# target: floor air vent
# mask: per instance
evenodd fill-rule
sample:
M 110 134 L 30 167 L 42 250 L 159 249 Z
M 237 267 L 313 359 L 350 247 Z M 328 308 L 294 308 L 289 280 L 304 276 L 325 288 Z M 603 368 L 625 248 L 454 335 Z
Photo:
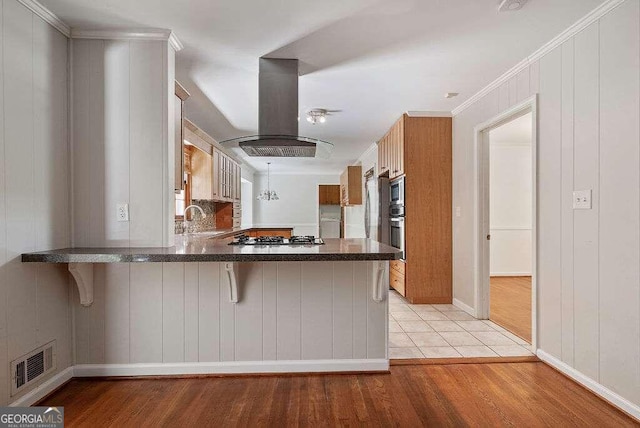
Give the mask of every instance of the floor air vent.
M 12 385 L 11 396 L 22 390 L 25 386 L 51 371 L 55 369 L 55 341 L 53 341 L 11 362 L 10 372 L 12 373 Z

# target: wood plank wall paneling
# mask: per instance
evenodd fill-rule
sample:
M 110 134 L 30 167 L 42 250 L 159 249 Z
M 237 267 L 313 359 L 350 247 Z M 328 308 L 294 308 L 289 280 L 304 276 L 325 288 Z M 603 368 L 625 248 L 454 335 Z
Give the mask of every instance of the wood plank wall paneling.
M 640 18 L 640 2 L 628 2 L 601 19 L 600 26 L 600 92 L 600 135 L 599 169 L 600 199 L 600 231 L 599 272 L 601 288 L 598 305 L 602 316 L 600 320 L 599 367 L 600 383 L 630 398 L 635 402 L 640 402 L 640 280 L 640 132 L 639 128 L 640 112 Z M 625 334 L 619 334 L 622 326 Z
M 129 200 L 130 186 L 130 172 L 129 157 L 122 155 L 130 152 L 130 109 L 129 96 L 131 90 L 130 71 L 130 46 L 128 41 L 110 41 L 102 41 L 104 48 L 104 78 L 108 85 L 106 90 L 109 95 L 104 101 L 104 165 L 108 165 L 104 170 L 104 202 L 98 206 L 104 214 L 104 221 L 105 245 L 114 246 L 128 245 L 130 237 L 130 222 L 118 222 L 116 210 L 107 208 Z M 78 141 L 79 145 L 84 141 Z
M 173 121 L 167 116 L 172 113 L 173 92 L 168 93 L 168 79 L 174 84 L 171 67 L 174 63 L 174 52 L 165 41 L 127 41 L 74 39 L 71 43 L 73 51 L 73 139 L 72 160 L 73 170 L 74 246 L 169 246 L 173 244 L 173 222 L 168 214 L 173 208 L 174 200 L 173 185 L 169 184 L 173 166 L 167 160 L 173 145 L 169 143 Z M 129 222 L 118 222 L 116 216 L 117 203 L 129 203 Z
M 640 406 L 640 221 L 639 202 L 640 158 L 638 125 L 640 89 L 640 6 L 636 0 L 628 0 L 528 67 L 529 89 L 525 95 L 525 71 L 516 76 L 516 99 L 539 94 L 538 118 L 539 274 L 538 317 L 539 347 L 589 377 Z M 454 297 L 473 307 L 473 170 L 473 128 L 506 109 L 515 96 L 509 81 L 454 117 L 454 209 L 460 207 L 461 217 L 454 217 Z M 592 188 L 592 209 L 573 211 L 572 206 L 572 191 Z M 496 104 L 500 111 L 492 111 Z
M 67 38 L 15 0 L 1 0 L 0 5 L 0 143 L 0 314 L 0 383 L 0 405 L 7 405 L 38 385 L 41 380 L 14 396 L 9 396 L 10 387 L 9 362 L 43 344 L 57 340 L 57 372 L 66 369 L 72 361 L 70 302 L 66 266 L 27 266 L 20 263 L 19 254 L 25 251 L 44 250 L 67 246 L 70 242 L 69 186 L 67 113 L 68 109 L 67 62 L 68 57 Z
M 599 23 L 596 23 L 575 36 L 574 113 L 574 190 L 593 189 L 592 200 L 592 210 L 574 211 L 574 320 L 575 324 L 574 339 L 574 360 L 575 368 L 594 379 L 599 379 L 598 367 L 599 319 L 598 300 L 599 286 L 598 280 L 599 196 L 598 160 L 599 144 L 599 96 L 598 92 L 599 80 Z
M 561 178 L 561 49 L 556 49 L 541 59 L 539 120 L 546 125 L 539 128 L 538 157 L 542 161 L 538 163 L 537 179 L 539 188 L 544 190 L 537 193 L 538 226 L 538 297 L 538 302 L 546 309 L 538 315 L 538 346 L 555 355 L 560 354 L 561 332 L 557 327 L 561 324 L 561 259 L 560 255 L 561 231 L 561 189 L 559 185 Z
M 561 190 L 563 197 L 561 203 L 561 260 L 562 264 L 561 293 L 561 353 L 563 360 L 569 364 L 573 364 L 574 346 L 573 334 L 574 330 L 574 320 L 573 316 L 574 306 L 574 265 L 573 261 L 574 223 L 573 200 L 565 196 L 573 193 L 574 179 L 574 83 L 574 40 L 572 39 L 562 45 L 562 80 L 561 84 L 562 92 L 561 107 L 562 105 L 561 120 L 562 131 L 561 140 L 562 144 L 561 153 L 562 160 L 561 169 L 562 174 L 561 181 Z
M 74 297 L 76 316 L 76 346 L 77 364 L 95 364 L 287 360 L 298 359 L 346 359 L 384 358 L 386 350 L 386 303 L 373 302 L 371 292 L 376 266 L 373 262 L 268 262 L 264 263 L 243 263 L 238 266 L 240 300 L 236 305 L 229 302 L 228 278 L 223 263 L 165 263 L 100 265 L 96 272 L 95 304 L 87 308 L 79 306 L 77 291 Z

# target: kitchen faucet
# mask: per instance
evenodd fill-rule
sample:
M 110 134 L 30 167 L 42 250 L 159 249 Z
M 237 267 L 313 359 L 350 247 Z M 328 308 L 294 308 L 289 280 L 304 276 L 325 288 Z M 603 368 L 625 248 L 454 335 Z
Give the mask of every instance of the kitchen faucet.
M 192 231 L 192 224 L 194 223 L 193 219 L 190 221 L 186 220 L 186 215 L 189 209 L 195 208 L 196 209 L 200 212 L 203 219 L 207 217 L 204 211 L 200 206 L 196 205 L 188 205 L 184 210 L 184 220 L 183 224 L 184 232 L 189 233 L 193 232 Z
M 206 218 L 206 215 L 204 211 L 200 206 L 196 205 L 188 205 L 184 210 L 185 219 L 186 217 L 187 211 L 192 208 L 195 208 L 201 213 L 202 217 L 202 218 Z

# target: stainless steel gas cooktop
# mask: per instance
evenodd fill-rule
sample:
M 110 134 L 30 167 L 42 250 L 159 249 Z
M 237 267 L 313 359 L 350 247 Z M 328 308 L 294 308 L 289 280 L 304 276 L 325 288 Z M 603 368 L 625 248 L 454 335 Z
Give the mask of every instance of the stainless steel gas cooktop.
M 244 235 L 233 238 L 235 239 L 228 245 L 323 245 L 324 241 L 320 238 L 317 238 L 313 236 L 292 236 L 289 238 L 285 238 L 281 236 L 269 236 L 251 237 Z

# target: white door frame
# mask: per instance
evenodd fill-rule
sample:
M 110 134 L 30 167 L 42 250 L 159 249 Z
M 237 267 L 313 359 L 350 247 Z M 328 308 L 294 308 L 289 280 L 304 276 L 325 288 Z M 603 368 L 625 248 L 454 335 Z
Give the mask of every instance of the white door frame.
M 538 124 L 537 115 L 537 106 L 538 102 L 536 94 L 485 122 L 478 125 L 474 128 L 474 262 L 474 301 L 477 319 L 489 319 L 489 299 L 490 287 L 489 280 L 490 242 L 485 237 L 490 233 L 489 212 L 489 185 L 488 181 L 489 173 L 488 150 L 483 150 L 489 141 L 488 137 L 489 131 L 527 113 L 532 113 L 532 183 L 533 187 L 532 196 L 532 319 L 532 349 L 537 350 L 537 240 L 538 219 L 537 210 L 537 194 L 538 190 L 537 171 Z

